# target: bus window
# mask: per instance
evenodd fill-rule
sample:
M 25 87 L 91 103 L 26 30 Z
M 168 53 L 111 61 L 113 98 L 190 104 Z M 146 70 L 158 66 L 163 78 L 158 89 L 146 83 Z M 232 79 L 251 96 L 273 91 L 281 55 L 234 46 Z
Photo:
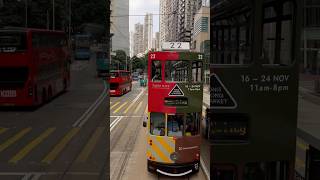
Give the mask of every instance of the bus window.
M 163 136 L 165 135 L 165 115 L 162 113 L 156 113 L 152 112 L 154 113 L 150 113 L 150 132 L 152 135 Z
M 11 52 L 22 51 L 26 50 L 27 46 L 26 40 L 26 33 L 20 32 L 0 32 L 0 52 L 4 52 L 9 53 Z
M 110 75 L 111 78 L 119 77 L 119 73 L 115 72 L 111 72 Z
M 186 120 L 186 126 L 185 135 L 187 136 L 191 136 L 198 135 L 199 133 L 199 126 L 201 114 L 199 113 L 187 113 Z
M 165 80 L 168 82 L 187 82 L 188 78 L 188 69 L 189 63 L 186 61 L 166 61 L 165 68 Z
M 196 61 L 192 63 L 192 82 L 202 82 L 202 62 L 198 61 Z
M 155 60 L 153 61 L 152 62 L 152 82 L 161 82 L 162 80 L 162 76 L 161 71 L 162 73 L 161 68 L 162 70 L 161 61 Z
M 182 115 L 176 114 L 178 115 L 168 115 L 167 124 L 167 132 L 168 136 L 176 136 L 181 137 L 183 134 L 183 122 L 184 116 Z

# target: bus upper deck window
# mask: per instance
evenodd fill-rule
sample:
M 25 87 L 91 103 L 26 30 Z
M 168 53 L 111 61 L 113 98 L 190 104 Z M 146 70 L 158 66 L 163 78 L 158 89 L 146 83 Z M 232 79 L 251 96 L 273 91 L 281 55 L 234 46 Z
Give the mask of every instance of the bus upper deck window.
M 188 79 L 188 69 L 189 63 L 186 61 L 176 61 L 168 60 L 170 61 L 166 61 L 165 68 L 165 80 L 168 82 L 186 82 Z
M 152 82 L 161 82 L 162 80 L 162 76 L 161 71 L 162 73 L 162 68 L 161 61 L 157 60 L 153 60 L 152 63 Z
M 182 115 L 168 115 L 167 124 L 167 129 L 168 133 L 167 131 L 168 136 L 174 136 L 179 137 L 183 135 L 183 126 L 184 116 Z
M 164 136 L 165 134 L 165 115 L 162 113 L 156 113 L 152 112 L 154 113 L 150 113 L 150 134 L 160 136 Z

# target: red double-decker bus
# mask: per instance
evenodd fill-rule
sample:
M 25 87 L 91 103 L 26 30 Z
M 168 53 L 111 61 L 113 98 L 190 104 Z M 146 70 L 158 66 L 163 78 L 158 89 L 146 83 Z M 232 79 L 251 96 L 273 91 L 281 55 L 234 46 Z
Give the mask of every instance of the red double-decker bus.
M 66 37 L 64 32 L 56 31 L 34 29 L 18 28 L 2 28 L 0 31 L 0 106 L 34 106 L 39 105 L 48 101 L 59 93 L 66 90 L 68 88 L 70 79 L 70 55 L 68 51 Z
M 110 95 L 113 96 L 120 96 L 132 90 L 132 81 L 131 74 L 129 71 L 121 70 L 111 70 L 110 73 L 110 81 L 109 79 L 110 87 Z
M 147 163 L 148 171 L 158 173 L 169 176 L 184 176 L 199 171 L 200 163 L 200 125 L 202 110 L 203 86 L 203 55 L 197 52 L 185 51 L 181 51 L 180 47 L 184 46 L 189 47 L 187 43 L 164 43 L 163 47 L 169 46 L 168 51 L 150 52 L 148 56 L 148 121 L 143 125 L 148 127 L 147 142 Z

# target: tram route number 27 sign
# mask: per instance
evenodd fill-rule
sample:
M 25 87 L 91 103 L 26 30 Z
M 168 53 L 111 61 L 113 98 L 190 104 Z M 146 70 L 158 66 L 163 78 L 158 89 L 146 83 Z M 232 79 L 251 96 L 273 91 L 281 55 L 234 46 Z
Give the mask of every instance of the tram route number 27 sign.
M 210 91 L 210 106 L 214 109 L 233 109 L 237 108 L 237 103 L 230 92 L 229 92 L 227 88 L 219 78 L 216 74 L 213 73 L 210 78 L 211 78 L 210 80 L 213 84 Z

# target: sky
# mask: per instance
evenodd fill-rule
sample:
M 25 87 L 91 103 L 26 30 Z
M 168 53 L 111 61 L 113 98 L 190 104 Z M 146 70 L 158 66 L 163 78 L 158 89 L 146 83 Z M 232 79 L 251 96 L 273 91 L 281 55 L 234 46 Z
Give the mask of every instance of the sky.
M 159 14 L 160 8 L 159 0 L 129 0 L 129 14 L 132 15 L 145 15 L 146 13 Z M 134 24 L 139 23 L 144 24 L 144 16 L 130 16 L 129 23 L 129 27 L 130 31 L 134 31 Z M 159 15 L 153 15 L 153 33 L 158 32 L 159 30 Z

